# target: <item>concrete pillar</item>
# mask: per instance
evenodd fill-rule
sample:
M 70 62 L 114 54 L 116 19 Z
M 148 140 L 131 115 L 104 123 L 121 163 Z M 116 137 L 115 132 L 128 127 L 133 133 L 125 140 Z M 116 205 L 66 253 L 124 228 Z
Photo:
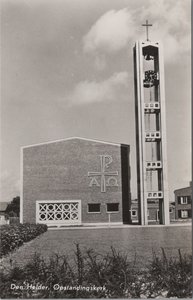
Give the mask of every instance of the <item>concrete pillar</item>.
M 165 99 L 164 72 L 163 55 L 162 48 L 159 42 L 141 41 L 137 41 L 134 48 L 134 72 L 135 94 L 135 98 L 136 130 L 136 141 L 137 163 L 137 179 L 138 191 L 139 211 L 140 225 L 148 225 L 148 199 L 151 197 L 159 202 L 160 214 L 160 223 L 165 225 L 169 224 L 169 205 L 168 190 L 167 167 L 167 158 L 166 135 L 166 122 Z M 147 159 L 146 152 L 146 145 L 147 141 L 146 137 L 144 104 L 147 99 L 145 99 L 145 91 L 148 87 L 144 85 L 145 72 L 144 65 L 144 57 L 148 54 L 148 60 L 154 59 L 154 71 L 157 76 L 153 101 L 159 102 L 159 110 L 155 111 L 156 116 L 155 120 L 156 124 L 155 123 L 156 131 L 160 131 L 161 138 L 150 138 L 150 141 L 156 143 L 157 158 L 162 164 L 162 169 L 160 170 L 155 169 L 153 172 L 157 172 L 157 181 L 158 191 L 147 191 L 147 176 L 146 163 Z

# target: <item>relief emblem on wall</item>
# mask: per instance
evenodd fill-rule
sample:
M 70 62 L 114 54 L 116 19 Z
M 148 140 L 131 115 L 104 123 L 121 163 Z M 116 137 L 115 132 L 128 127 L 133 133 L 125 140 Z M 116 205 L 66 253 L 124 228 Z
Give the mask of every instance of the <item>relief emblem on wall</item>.
M 101 192 L 106 192 L 106 187 L 117 186 L 118 186 L 117 178 L 114 176 L 118 176 L 118 171 L 108 171 L 109 166 L 111 165 L 113 161 L 112 156 L 108 155 L 100 155 L 100 171 L 98 171 L 88 172 L 88 176 L 92 178 L 91 179 L 89 185 L 90 187 L 95 186 L 99 187 L 101 188 Z

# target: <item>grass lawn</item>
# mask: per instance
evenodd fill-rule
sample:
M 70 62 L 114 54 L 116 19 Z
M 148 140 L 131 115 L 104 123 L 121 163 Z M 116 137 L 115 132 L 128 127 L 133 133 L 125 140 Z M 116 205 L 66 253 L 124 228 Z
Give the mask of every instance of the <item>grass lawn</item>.
M 91 248 L 100 253 L 109 252 L 111 245 L 117 250 L 128 254 L 129 260 L 134 261 L 135 255 L 136 257 L 138 266 L 145 266 L 148 262 L 152 260 L 152 252 L 155 251 L 157 255 L 161 253 L 161 248 L 163 248 L 168 255 L 174 257 L 178 255 L 178 249 L 181 249 L 181 253 L 191 254 L 192 250 L 192 244 L 191 237 L 192 227 L 188 225 L 186 226 L 157 227 L 117 228 L 93 229 L 78 229 L 50 230 L 38 237 L 22 246 L 8 256 L 3 259 L 2 266 L 7 268 L 12 262 L 12 265 L 23 265 L 28 261 L 35 252 L 40 254 L 46 258 L 50 257 L 53 253 L 66 254 L 70 257 L 73 256 L 75 248 L 75 243 L 79 243 L 82 250 Z

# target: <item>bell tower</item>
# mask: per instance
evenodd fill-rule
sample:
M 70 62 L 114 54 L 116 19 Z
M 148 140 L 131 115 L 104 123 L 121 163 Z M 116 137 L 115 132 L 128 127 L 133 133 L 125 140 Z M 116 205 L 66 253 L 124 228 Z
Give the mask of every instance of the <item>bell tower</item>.
M 169 200 L 168 191 L 167 168 L 166 130 L 165 90 L 164 83 L 164 67 L 162 47 L 159 41 L 152 42 L 149 40 L 148 31 L 150 25 L 147 20 L 142 26 L 146 26 L 146 32 L 147 36 L 146 41 L 137 41 L 134 47 L 134 66 L 135 100 L 136 138 L 137 164 L 138 205 L 139 209 L 139 223 L 142 225 L 148 225 L 151 219 L 148 208 L 154 203 L 157 203 L 159 208 L 157 211 L 157 220 L 159 224 L 169 224 Z

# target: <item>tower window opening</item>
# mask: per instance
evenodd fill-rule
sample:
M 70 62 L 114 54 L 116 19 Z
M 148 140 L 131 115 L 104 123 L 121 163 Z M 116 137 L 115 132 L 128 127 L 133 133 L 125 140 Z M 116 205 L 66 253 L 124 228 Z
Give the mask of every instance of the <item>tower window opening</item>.
M 137 210 L 133 210 L 135 209 L 131 210 L 131 216 L 133 217 L 137 217 Z
M 151 55 L 150 54 L 146 54 L 145 56 L 144 54 L 144 59 L 148 61 L 153 60 L 154 60 L 154 57 Z

